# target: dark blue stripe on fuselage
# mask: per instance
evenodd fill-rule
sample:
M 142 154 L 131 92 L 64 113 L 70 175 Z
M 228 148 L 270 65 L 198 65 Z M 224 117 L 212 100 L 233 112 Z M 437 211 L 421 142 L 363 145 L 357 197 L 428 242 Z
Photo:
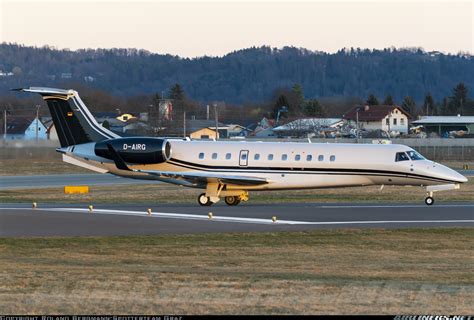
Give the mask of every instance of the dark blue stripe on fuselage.
M 432 181 L 439 182 L 443 182 L 456 183 L 454 181 L 416 174 L 402 172 L 382 170 L 362 169 L 356 169 L 334 168 L 329 169 L 319 168 L 306 168 L 302 167 L 298 168 L 278 167 L 248 167 L 226 166 L 213 166 L 193 163 L 173 158 L 168 161 L 168 162 L 174 165 L 190 169 L 214 172 L 227 172 L 230 170 L 237 172 L 250 173 L 274 173 L 297 174 L 323 174 L 346 175 L 368 175 L 377 176 L 398 177 Z

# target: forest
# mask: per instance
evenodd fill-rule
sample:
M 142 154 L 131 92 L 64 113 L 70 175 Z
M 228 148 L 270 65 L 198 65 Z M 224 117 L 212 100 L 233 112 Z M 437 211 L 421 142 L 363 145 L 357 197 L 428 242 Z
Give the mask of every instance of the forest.
M 469 88 L 474 88 L 474 58 L 466 54 L 453 55 L 436 52 L 426 52 L 420 48 L 389 48 L 381 50 L 346 48 L 334 53 L 328 53 L 292 47 L 274 48 L 265 46 L 238 50 L 221 57 L 205 57 L 190 58 L 154 53 L 137 49 L 102 49 L 60 50 L 49 47 L 31 47 L 15 44 L 1 43 L 0 51 L 0 108 L 18 103 L 8 89 L 26 86 L 45 86 L 77 89 L 86 100 L 92 102 L 93 111 L 105 111 L 119 108 L 129 111 L 147 111 L 162 98 L 175 98 L 177 90 L 181 107 L 198 116 L 204 111 L 205 105 L 218 103 L 223 113 L 229 112 L 233 118 L 272 116 L 283 106 L 290 107 L 289 116 L 339 116 L 349 108 L 357 104 L 374 104 L 393 103 L 405 107 L 413 114 L 472 114 Z

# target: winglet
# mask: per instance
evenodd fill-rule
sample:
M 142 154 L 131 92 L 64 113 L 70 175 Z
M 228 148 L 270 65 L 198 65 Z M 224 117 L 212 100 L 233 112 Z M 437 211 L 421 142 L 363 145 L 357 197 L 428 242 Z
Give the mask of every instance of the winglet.
M 106 143 L 108 149 L 111 154 L 112 158 L 112 159 L 115 163 L 115 164 L 118 169 L 123 170 L 132 171 L 127 165 L 125 162 L 112 146 L 110 143 Z

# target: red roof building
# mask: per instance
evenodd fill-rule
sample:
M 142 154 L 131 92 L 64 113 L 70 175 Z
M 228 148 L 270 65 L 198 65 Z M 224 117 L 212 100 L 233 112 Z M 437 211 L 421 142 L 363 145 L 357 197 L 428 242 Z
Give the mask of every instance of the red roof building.
M 412 117 L 402 108 L 395 105 L 375 105 L 371 106 L 357 106 L 348 111 L 343 117 L 344 119 L 355 123 L 358 121 L 360 129 L 371 130 L 382 130 L 388 132 L 399 132 L 403 134 L 408 133 L 408 120 Z

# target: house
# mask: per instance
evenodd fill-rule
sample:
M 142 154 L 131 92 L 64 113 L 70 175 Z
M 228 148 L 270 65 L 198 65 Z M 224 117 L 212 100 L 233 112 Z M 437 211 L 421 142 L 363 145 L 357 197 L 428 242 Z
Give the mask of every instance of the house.
M 359 129 L 370 130 L 381 130 L 387 132 L 398 132 L 402 134 L 408 134 L 408 120 L 412 117 L 402 108 L 395 105 L 376 105 L 372 106 L 356 106 L 342 117 L 356 127 L 358 122 Z
M 49 140 L 59 141 L 58 135 L 56 129 L 54 125 L 55 124 L 51 122 L 47 127 L 47 135 Z
M 45 140 L 48 139 L 47 130 L 47 128 L 40 119 L 36 118 L 28 125 L 24 133 L 24 139 L 28 140 L 35 139 Z
M 215 120 L 187 120 L 186 123 L 186 130 L 188 134 L 191 139 L 216 139 L 215 124 Z M 218 138 L 228 138 L 228 127 L 223 124 L 219 122 L 217 127 L 218 133 Z
M 117 120 L 124 122 L 126 122 L 132 119 L 137 119 L 137 117 L 132 114 L 128 113 L 123 113 L 116 117 Z
M 342 118 L 306 118 L 302 119 L 297 119 L 277 127 L 272 130 L 278 136 L 295 136 L 297 137 L 306 136 L 309 134 L 316 134 L 322 131 L 333 130 L 341 127 L 344 122 Z
M 229 138 L 236 137 L 246 137 L 253 131 L 241 125 L 237 124 L 228 124 L 227 127 L 228 136 Z
M 31 119 L 23 117 L 17 117 L 13 118 L 7 117 L 7 121 L 6 134 L 4 131 L 4 127 L 3 123 L 0 127 L 0 133 L 2 134 L 2 138 L 6 140 L 23 140 L 25 136 L 25 132 L 28 127 L 31 123 Z
M 412 124 L 416 126 L 421 125 L 425 128 L 425 130 L 428 135 L 433 134 L 437 135 L 441 137 L 445 137 L 449 136 L 449 133 L 454 131 L 463 132 L 462 136 L 470 135 L 468 136 L 474 135 L 474 116 L 425 116 L 420 119 L 412 122 Z
M 265 117 L 259 122 L 258 122 L 253 131 L 252 135 L 256 137 L 262 138 L 269 137 L 273 137 L 276 135 L 273 131 L 274 124 L 274 120 L 270 120 Z
M 47 128 L 42 121 L 35 118 L 33 119 L 25 117 L 8 117 L 7 120 L 7 126 L 6 135 L 4 132 L 4 126 L 2 125 L 0 130 L 2 135 L 4 139 L 9 140 L 24 140 L 39 139 L 43 140 L 47 139 Z

